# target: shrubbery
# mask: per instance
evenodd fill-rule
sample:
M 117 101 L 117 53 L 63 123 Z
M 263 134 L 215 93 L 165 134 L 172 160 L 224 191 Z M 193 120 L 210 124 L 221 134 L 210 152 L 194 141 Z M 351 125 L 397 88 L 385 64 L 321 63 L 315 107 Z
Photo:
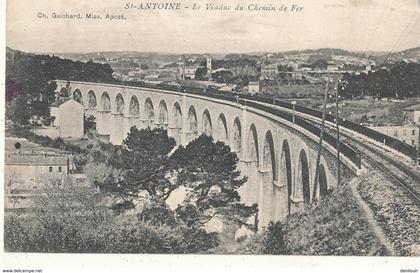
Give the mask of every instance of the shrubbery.
M 291 215 L 281 222 L 270 223 L 262 235 L 257 236 L 241 249 L 239 253 L 246 254 L 303 255 L 367 255 L 378 246 L 378 241 L 365 218 L 364 213 L 353 198 L 348 185 L 342 185 L 341 188 L 337 189 L 330 197 L 320 201 L 319 204 L 314 204 L 305 209 L 305 211 Z
M 283 255 L 289 254 L 286 246 L 286 242 L 284 237 L 285 235 L 283 224 L 280 222 L 275 222 L 277 223 L 270 222 L 264 235 L 263 242 L 262 240 L 263 247 L 262 251 L 264 254 L 268 254 Z
M 7 216 L 5 219 L 5 250 L 12 252 L 45 252 L 88 253 L 194 253 L 205 251 L 218 245 L 217 233 L 207 233 L 202 229 L 194 229 L 186 227 L 174 227 L 163 224 L 161 225 L 154 225 L 148 222 L 140 221 L 128 224 L 103 223 L 99 226 L 87 225 L 82 225 L 77 222 L 77 218 L 69 219 L 64 223 L 55 219 L 44 220 L 25 219 L 15 216 Z
M 143 211 L 143 216 L 133 220 L 127 216 L 116 217 L 111 211 L 102 205 L 104 196 L 91 189 L 80 189 L 72 187 L 64 189 L 54 187 L 43 190 L 44 194 L 37 200 L 38 204 L 35 214 L 18 216 L 12 213 L 6 216 L 4 234 L 6 251 L 15 252 L 43 252 L 98 253 L 193 253 L 202 252 L 217 246 L 219 242 L 217 233 L 207 233 L 203 228 L 190 227 L 175 218 L 173 212 L 163 206 L 156 204 Z M 164 211 L 166 215 L 156 214 L 156 210 Z
M 79 146 L 64 142 L 64 140 L 60 138 L 52 139 L 47 136 L 41 136 L 36 134 L 32 132 L 28 129 L 15 126 L 12 133 L 15 137 L 25 138 L 32 142 L 36 143 L 42 146 L 47 147 L 58 149 L 70 152 L 73 154 L 87 154 L 88 151 L 79 147 Z

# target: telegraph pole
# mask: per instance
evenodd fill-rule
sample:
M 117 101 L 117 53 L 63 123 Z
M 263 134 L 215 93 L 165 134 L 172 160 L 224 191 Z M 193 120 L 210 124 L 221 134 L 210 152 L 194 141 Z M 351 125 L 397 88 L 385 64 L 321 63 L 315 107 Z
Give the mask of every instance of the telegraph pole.
M 324 129 L 326 111 L 326 107 L 328 96 L 328 87 L 330 79 L 329 76 L 325 87 L 324 99 L 322 113 L 322 119 L 320 136 L 319 143 L 319 148 L 317 156 L 316 164 L 316 168 L 314 186 L 312 199 L 313 201 L 316 197 L 317 192 L 318 188 L 319 178 L 319 171 L 320 159 L 322 151 L 322 145 L 323 141 Z
M 337 151 L 337 186 L 341 184 L 340 157 L 340 142 L 339 123 L 339 101 L 338 86 L 340 81 L 338 79 L 335 87 L 336 95 L 336 131 L 337 137 L 336 135 L 337 143 L 336 147 Z

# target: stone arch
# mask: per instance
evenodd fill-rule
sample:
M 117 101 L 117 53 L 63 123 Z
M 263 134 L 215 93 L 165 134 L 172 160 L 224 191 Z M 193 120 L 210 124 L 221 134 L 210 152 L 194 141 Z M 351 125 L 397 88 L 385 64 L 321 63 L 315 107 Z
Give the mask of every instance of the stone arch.
M 212 126 L 211 117 L 209 111 L 206 109 L 203 114 L 202 121 L 203 126 L 203 130 L 202 132 L 208 136 L 212 136 Z
M 286 185 L 287 187 L 288 212 L 289 215 L 291 212 L 291 206 L 292 184 L 292 171 L 291 156 L 289 144 L 287 140 L 284 140 L 283 143 L 282 147 L 282 151 L 280 161 L 280 166 L 281 174 L 279 184 L 282 185 Z
M 83 105 L 83 97 L 81 91 L 78 89 L 76 89 L 73 93 L 73 99 Z
M 196 112 L 194 107 L 192 106 L 190 106 L 188 113 L 188 133 L 192 134 L 196 134 L 198 133 L 197 118 Z
M 319 167 L 318 181 L 319 183 L 319 197 L 320 199 L 324 198 L 327 194 L 328 190 L 328 186 L 326 172 L 323 164 L 320 164 Z
M 302 149 L 299 154 L 298 165 L 296 180 L 294 188 L 295 188 L 294 195 L 297 199 L 301 199 L 302 200 L 304 204 L 306 204 L 310 203 L 310 191 L 309 170 L 308 159 L 306 153 L 304 149 Z
M 102 109 L 100 110 L 110 111 L 111 109 L 111 103 L 109 95 L 105 90 L 101 96 L 101 107 Z
M 173 127 L 176 129 L 182 129 L 182 113 L 181 108 L 178 102 L 177 101 L 174 105 L 173 110 Z
M 130 100 L 129 111 L 129 115 L 132 116 L 138 116 L 139 114 L 139 105 L 138 98 L 134 95 L 133 95 Z
M 238 117 L 234 119 L 234 121 L 232 137 L 232 150 L 237 153 L 239 154 L 241 151 L 242 132 L 241 131 L 241 123 Z
M 248 148 L 248 158 L 251 162 L 255 162 L 258 168 L 259 166 L 259 156 L 258 141 L 258 137 L 256 128 L 254 124 L 251 124 L 248 135 L 248 140 L 247 144 Z
M 219 116 L 217 121 L 216 132 L 218 140 L 222 141 L 226 143 L 227 143 L 228 137 L 228 133 L 226 119 L 223 113 L 222 112 Z
M 95 109 L 97 106 L 97 101 L 96 96 L 93 90 L 90 90 L 88 93 L 87 98 L 88 96 L 88 105 L 89 109 Z
M 166 102 L 163 100 L 161 100 L 159 104 L 159 113 L 158 120 L 159 124 L 163 125 L 167 125 L 168 123 L 168 112 Z
M 263 161 L 262 159 L 263 165 L 263 169 L 270 172 L 272 180 L 276 181 L 277 179 L 277 175 L 276 160 L 274 144 L 273 138 L 271 132 L 272 131 L 267 131 L 264 142 L 263 151 Z
M 115 99 L 115 109 L 114 109 L 116 113 L 123 114 L 124 112 L 124 101 L 123 97 L 120 93 L 118 94 L 117 95 Z
M 144 106 L 144 119 L 149 120 L 153 120 L 154 118 L 154 109 L 152 100 L 149 98 L 148 97 L 145 101 Z

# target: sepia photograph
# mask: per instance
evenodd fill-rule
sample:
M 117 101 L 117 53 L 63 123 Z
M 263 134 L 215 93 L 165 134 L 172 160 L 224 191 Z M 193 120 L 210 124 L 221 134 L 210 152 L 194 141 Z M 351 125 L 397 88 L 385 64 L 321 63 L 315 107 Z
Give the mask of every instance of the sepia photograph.
M 306 259 L 337 257 L 375 257 L 382 260 L 394 257 L 412 257 L 392 272 L 416 273 L 420 268 L 420 14 L 420 0 L 257 0 L 181 0 L 177 1 L 67 0 L 7 0 L 5 4 L 4 81 L 4 133 L 3 255 L 14 257 L 16 266 L 2 267 L 3 272 L 25 272 L 16 263 L 18 257 L 45 254 L 44 259 L 70 259 L 60 254 L 76 254 L 82 258 L 89 254 L 104 254 L 97 261 L 136 253 L 145 259 L 152 254 L 168 254 L 162 257 L 221 257 L 225 260 L 248 257 L 292 258 L 295 265 Z M 32 267 L 30 272 L 42 272 L 42 267 Z

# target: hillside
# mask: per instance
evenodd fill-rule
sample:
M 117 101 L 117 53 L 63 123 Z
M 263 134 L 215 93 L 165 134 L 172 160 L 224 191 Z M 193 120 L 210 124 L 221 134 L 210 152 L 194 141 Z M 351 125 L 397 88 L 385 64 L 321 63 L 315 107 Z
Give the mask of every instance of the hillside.
M 54 56 L 33 54 L 19 51 L 10 48 L 6 48 L 6 76 L 9 78 L 22 83 L 22 84 L 30 78 L 35 79 L 51 80 L 58 79 L 72 80 L 89 81 L 114 82 L 115 80 L 112 75 L 113 71 L 108 64 L 101 64 L 90 61 L 86 62 L 74 61 Z

